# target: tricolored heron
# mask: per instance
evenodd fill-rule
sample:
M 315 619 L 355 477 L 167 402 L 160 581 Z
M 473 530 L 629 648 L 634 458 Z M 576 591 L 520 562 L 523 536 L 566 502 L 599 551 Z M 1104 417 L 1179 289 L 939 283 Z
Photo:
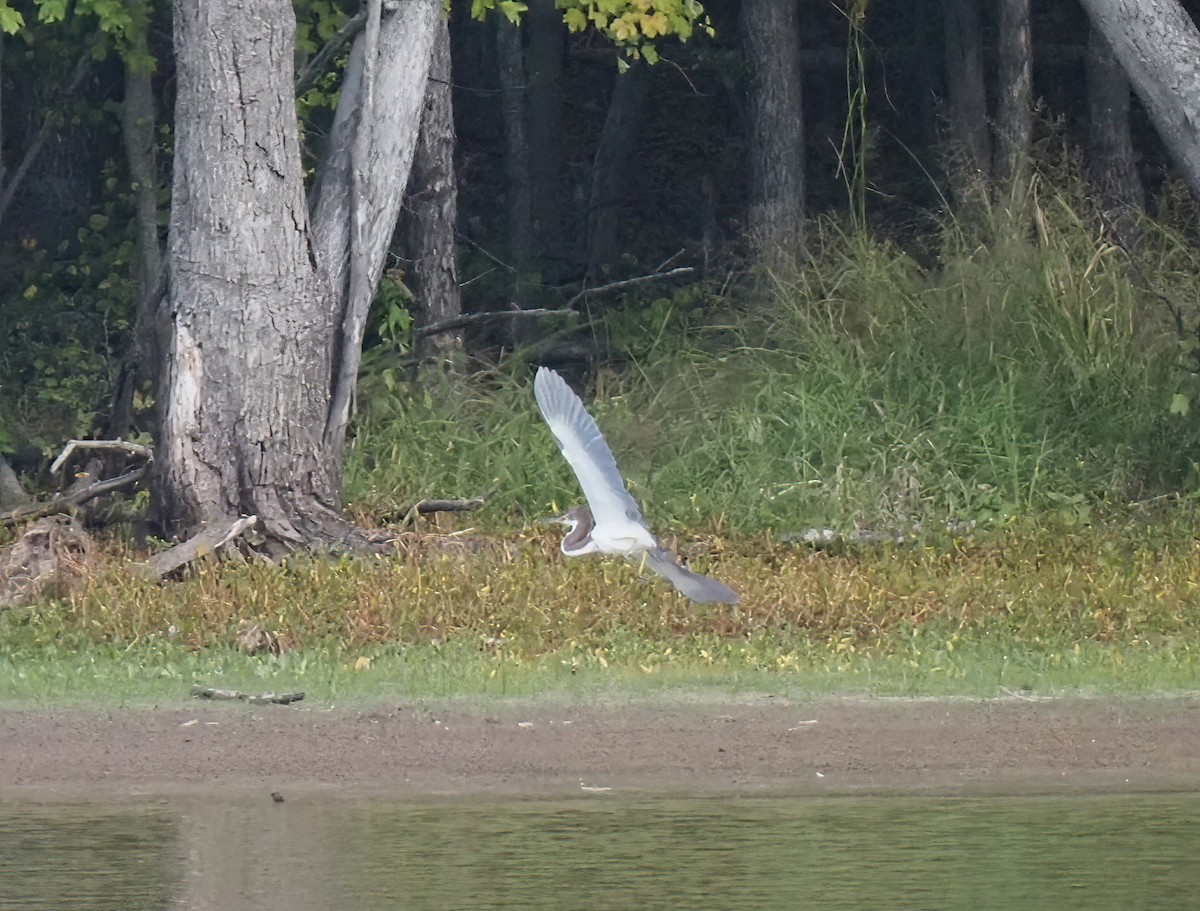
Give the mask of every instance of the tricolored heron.
M 557 521 L 571 527 L 559 546 L 566 556 L 578 556 L 594 553 L 615 554 L 639 561 L 664 578 L 689 599 L 698 602 L 736 603 L 740 598 L 732 589 L 718 581 L 692 572 L 678 563 L 674 556 L 661 547 L 645 523 L 637 505 L 626 489 L 614 458 L 595 421 L 565 381 L 553 370 L 543 367 L 536 372 L 534 387 L 536 400 L 546 422 L 560 449 L 576 475 L 587 502 L 550 521 Z

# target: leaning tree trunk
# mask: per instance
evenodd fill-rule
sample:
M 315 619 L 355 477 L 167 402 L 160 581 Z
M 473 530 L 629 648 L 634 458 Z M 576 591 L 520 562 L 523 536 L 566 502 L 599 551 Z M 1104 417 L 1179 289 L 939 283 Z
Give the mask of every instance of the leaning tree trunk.
M 174 0 L 174 24 L 177 77 L 174 184 L 169 247 L 168 359 L 163 426 L 158 447 L 154 505 L 169 531 L 182 534 L 235 514 L 257 514 L 273 549 L 358 543 L 354 528 L 339 517 L 341 450 L 367 306 L 390 242 L 415 140 L 440 0 L 408 0 L 373 32 L 374 47 L 364 52 L 361 35 L 348 66 L 311 230 L 304 187 L 293 90 L 294 15 L 289 0 L 261 0 L 250 6 L 234 0 Z M 381 100 L 372 107 L 372 88 Z
M 979 178 L 987 176 L 991 162 L 984 77 L 980 16 L 978 0 L 943 0 L 946 77 L 952 141 L 962 152 L 965 159 L 961 172 L 952 175 L 959 187 L 958 192 L 960 200 L 975 189 Z
M 797 0 L 743 0 L 740 27 L 743 54 L 750 71 L 749 99 L 750 139 L 750 203 L 748 217 L 749 235 L 768 266 L 798 257 L 803 241 L 805 165 L 800 52 L 800 26 Z
M 331 133 L 330 152 L 318 178 L 318 198 L 314 206 L 314 226 L 319 260 L 328 267 L 338 306 L 334 345 L 335 374 L 325 431 L 326 455 L 338 475 L 361 356 L 362 340 L 371 300 L 377 288 L 399 217 L 416 146 L 435 39 L 444 14 L 441 0 L 407 0 L 383 17 L 376 34 L 370 26 L 356 41 L 350 56 Z M 369 0 L 373 9 L 381 0 Z
M 1142 102 L 1172 158 L 1196 196 L 1200 198 L 1200 65 L 1200 31 L 1178 0 L 1081 0 L 1093 26 L 1104 35 Z
M 1030 0 L 998 0 L 998 60 L 995 174 L 999 179 L 1019 185 L 1028 168 L 1032 133 L 1032 53 L 1030 11 Z
M 1088 168 L 1091 179 L 1099 193 L 1100 205 L 1106 219 L 1110 222 L 1119 241 L 1128 245 L 1136 241 L 1137 221 L 1145 206 L 1144 190 L 1136 168 L 1129 121 L 1131 96 L 1130 84 L 1102 33 L 1093 27 L 1089 36 L 1086 65 L 1088 104 Z

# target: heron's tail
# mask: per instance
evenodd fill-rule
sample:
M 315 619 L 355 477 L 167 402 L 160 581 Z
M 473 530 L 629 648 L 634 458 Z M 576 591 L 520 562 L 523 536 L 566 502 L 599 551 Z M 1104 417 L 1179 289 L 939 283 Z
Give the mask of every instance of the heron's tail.
M 733 604 L 739 601 L 739 595 L 726 585 L 714 579 L 694 573 L 679 564 L 671 553 L 659 547 L 646 550 L 644 557 L 645 565 L 669 582 L 686 597 L 698 603 L 722 603 Z

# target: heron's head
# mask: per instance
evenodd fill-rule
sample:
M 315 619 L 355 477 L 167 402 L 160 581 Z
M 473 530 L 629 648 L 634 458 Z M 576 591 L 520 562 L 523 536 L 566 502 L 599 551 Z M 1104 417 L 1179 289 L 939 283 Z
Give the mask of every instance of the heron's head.
M 568 555 L 578 555 L 591 552 L 593 548 L 590 536 L 594 525 L 594 520 L 589 507 L 581 504 L 572 508 L 563 515 L 545 518 L 542 522 L 566 525 L 570 529 L 561 542 L 561 550 Z

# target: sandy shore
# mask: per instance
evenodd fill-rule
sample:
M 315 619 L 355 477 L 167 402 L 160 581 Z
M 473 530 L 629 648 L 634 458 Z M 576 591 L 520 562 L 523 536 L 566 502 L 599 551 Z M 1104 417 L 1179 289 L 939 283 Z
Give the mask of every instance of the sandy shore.
M 869 699 L 784 700 L 761 698 L 739 702 L 706 700 L 584 705 L 551 702 L 403 704 L 367 710 L 332 709 L 308 702 L 286 707 L 192 701 L 153 710 L 21 710 L 0 712 L 0 796 L 36 799 L 225 793 L 248 796 L 323 791 L 349 795 L 389 794 L 397 797 L 571 795 L 603 788 L 641 793 L 824 794 L 903 792 L 938 794 L 1039 793 L 1092 789 L 1119 791 L 1200 789 L 1200 699 L 996 701 Z

